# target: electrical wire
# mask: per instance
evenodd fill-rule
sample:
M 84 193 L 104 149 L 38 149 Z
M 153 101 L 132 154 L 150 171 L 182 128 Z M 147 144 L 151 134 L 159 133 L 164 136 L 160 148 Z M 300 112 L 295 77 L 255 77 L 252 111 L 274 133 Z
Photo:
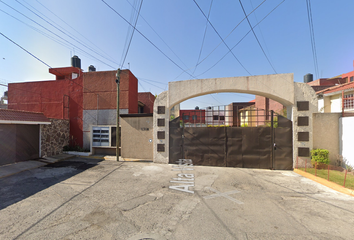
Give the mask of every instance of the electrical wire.
M 126 52 L 121 64 L 121 67 L 123 67 L 125 61 L 130 47 L 130 45 L 132 41 L 132 40 L 136 27 L 139 17 L 143 1 L 144 0 L 141 0 L 141 1 L 138 13 L 137 14 L 136 20 L 134 24 L 132 32 L 128 45 Z
M 68 34 L 45 19 L 33 11 L 23 4 L 17 0 L 15 1 L 18 3 L 34 14 L 41 19 L 59 31 L 66 36 L 78 43 L 85 47 L 91 51 L 95 53 L 101 57 L 116 64 L 118 64 L 113 61 L 112 61 L 96 51 L 80 41 L 79 41 L 75 38 Z M 8 6 L 10 5 L 4 4 Z
M 34 20 L 30 18 L 24 14 L 20 12 L 14 8 L 0 0 L 0 2 L 7 6 L 15 11 L 28 19 L 46 30 L 54 35 L 59 38 L 73 46 L 85 53 L 104 64 L 112 68 L 112 69 L 116 69 L 116 68 L 108 64 L 97 58 L 91 54 L 79 47 L 71 43 L 62 37 L 45 27 Z
M 61 74 L 62 73 L 58 70 L 54 68 L 53 68 L 48 64 L 43 61 L 27 50 L 2 33 L 0 31 L 0 35 L 1 35 L 20 48 L 40 62 L 48 67 Z M 69 79 L 70 81 L 79 86 L 82 87 L 83 91 L 83 94 L 85 89 L 92 93 L 96 93 L 86 88 L 82 85 L 71 79 Z M 91 115 L 92 114 L 87 114 L 89 115 L 94 119 L 96 119 L 96 117 Z M 78 104 L 78 106 L 82 109 L 84 109 L 83 106 L 82 106 Z M 112 103 L 111 105 L 113 107 L 114 107 Z M 50 99 L 53 100 L 55 99 Z M 39 92 L 38 94 L 40 94 Z M 98 93 L 97 95 L 99 95 Z
M 1 9 L 0 10 L 0 11 L 4 13 L 18 21 L 30 28 L 46 37 L 52 40 L 65 47 L 69 49 L 71 49 L 71 46 L 68 44 L 64 43 L 64 42 L 57 39 L 35 27 L 28 24 L 12 15 L 6 12 Z
M 250 27 L 252 32 L 253 32 L 253 34 L 257 41 L 259 46 L 260 46 L 261 49 L 268 62 L 274 71 L 276 73 L 277 73 L 276 71 L 264 50 L 254 30 L 254 29 L 251 24 L 248 18 L 244 8 L 241 0 L 239 0 L 239 2 L 243 11 L 243 12 L 246 17 L 248 23 Z
M 313 23 L 312 19 L 312 15 L 311 4 L 310 0 L 306 0 L 307 10 L 309 26 L 310 31 L 310 35 L 312 51 L 313 58 L 315 71 L 316 76 L 316 80 L 319 76 L 318 65 L 316 47 L 315 40 Z
M 255 25 L 252 27 L 254 28 L 260 24 L 262 22 L 274 11 L 283 3 L 286 1 L 284 0 L 281 2 L 274 8 L 264 17 Z M 198 77 L 204 74 L 210 70 L 214 67 L 226 57 L 230 51 L 227 52 L 227 53 L 222 56 L 217 62 L 202 73 L 196 76 L 197 77 Z M 250 29 L 235 45 L 231 48 L 231 50 L 233 49 L 240 44 L 251 31 Z
M 266 52 L 268 53 L 268 55 L 271 61 L 271 56 L 269 56 L 270 55 L 269 50 L 266 43 L 263 33 L 260 26 L 258 26 L 258 28 L 261 34 L 261 37 L 264 43 Z M 257 14 L 255 12 L 254 15 L 256 22 L 258 22 Z M 249 0 L 251 5 L 252 9 L 254 8 L 253 5 L 252 0 Z
M 95 47 L 98 49 L 107 56 L 111 58 L 112 60 L 113 58 L 111 56 L 94 43 L 88 38 L 86 37 L 74 28 L 64 20 L 61 18 L 56 14 L 40 2 L 37 0 L 36 0 L 39 4 L 47 10 L 61 21 L 66 25 L 69 27 L 77 33 L 82 37 L 89 42 Z M 118 65 L 119 64 L 113 61 L 115 63 Z M 58 26 L 60 25 L 58 24 L 57 24 Z
M 140 14 L 140 17 L 150 28 L 157 36 L 167 47 L 178 59 L 186 68 L 188 68 L 187 66 L 181 59 L 173 50 L 164 40 L 157 32 L 147 21 L 143 16 L 143 15 Z M 132 8 L 137 12 L 139 11 L 127 0 L 126 0 L 127 4 L 128 2 Z M 183 71 L 182 73 L 184 73 Z
M 159 48 L 149 39 L 141 32 L 136 28 L 128 21 L 119 13 L 104 0 L 100 0 L 105 4 L 121 18 L 127 23 L 131 26 L 134 27 L 135 31 L 137 32 L 144 38 L 153 46 L 162 54 L 176 66 L 184 72 L 191 76 L 189 77 L 196 78 L 193 76 L 185 70 L 182 68 L 174 61 L 168 56 Z
M 208 14 L 205 28 L 202 42 L 198 58 L 196 65 L 193 71 L 193 75 L 194 74 L 199 64 L 199 60 L 200 60 L 203 48 L 206 35 L 207 31 L 208 23 L 210 15 L 213 2 L 213 0 L 211 0 L 211 1 Z
M 196 4 L 198 8 L 201 12 L 205 18 L 206 18 L 210 25 L 224 44 L 228 49 L 229 51 L 234 57 L 244 70 L 250 75 L 252 75 L 243 65 L 240 61 L 235 55 L 230 48 L 226 43 L 223 38 L 222 38 L 218 32 L 207 17 L 200 7 L 196 1 L 197 0 L 193 0 L 195 4 Z

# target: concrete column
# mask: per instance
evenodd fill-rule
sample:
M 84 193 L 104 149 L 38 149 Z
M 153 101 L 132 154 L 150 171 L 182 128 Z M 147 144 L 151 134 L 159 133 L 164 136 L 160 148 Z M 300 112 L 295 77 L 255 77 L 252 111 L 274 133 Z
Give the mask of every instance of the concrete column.
M 312 87 L 304 83 L 294 82 L 294 96 L 295 100 L 293 110 L 292 108 L 293 131 L 293 154 L 294 168 L 295 166 L 298 155 L 299 148 L 308 148 L 310 152 L 313 148 L 313 123 L 312 119 L 313 117 L 313 113 L 318 113 L 318 100 L 316 96 L 315 92 Z M 308 101 L 309 105 L 309 110 L 305 111 L 299 111 L 297 104 L 300 101 Z M 309 141 L 298 141 L 298 132 L 309 132 Z M 298 126 L 298 121 L 299 117 L 308 117 L 308 126 Z M 308 160 L 310 163 L 310 156 L 308 157 L 300 157 L 304 160 Z
M 169 160 L 169 121 L 170 115 L 168 95 L 168 91 L 167 91 L 160 93 L 155 100 L 154 104 L 153 119 L 153 162 L 156 163 L 161 163 L 168 164 Z M 160 131 L 164 131 L 165 133 L 165 139 L 158 139 L 158 132 Z M 163 114 L 158 112 L 159 107 L 164 107 L 164 109 L 165 113 Z M 158 126 L 158 121 L 163 119 L 164 121 L 164 126 Z M 162 144 L 159 146 L 164 146 L 164 151 L 158 151 L 158 144 Z

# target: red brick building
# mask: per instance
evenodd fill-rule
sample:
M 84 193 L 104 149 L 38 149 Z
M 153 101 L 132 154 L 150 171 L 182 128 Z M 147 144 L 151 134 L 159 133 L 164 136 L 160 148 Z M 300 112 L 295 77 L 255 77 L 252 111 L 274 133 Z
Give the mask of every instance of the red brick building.
M 70 124 L 71 144 L 80 146 L 87 149 L 91 147 L 92 135 L 92 126 L 116 126 L 117 89 L 116 78 L 116 70 L 112 71 L 95 71 L 83 72 L 79 63 L 78 67 L 53 68 L 48 71 L 56 76 L 56 80 L 32 82 L 14 83 L 9 84 L 8 99 L 8 109 L 42 112 L 47 118 L 66 119 L 70 119 Z M 120 114 L 138 113 L 139 109 L 138 100 L 144 107 L 144 113 L 152 113 L 155 97 L 150 93 L 143 93 L 138 98 L 138 79 L 128 70 L 122 70 L 120 76 L 120 100 L 119 102 Z M 110 128 L 109 136 L 111 140 L 113 137 L 113 133 Z M 116 148 L 109 140 L 109 147 Z
M 155 98 L 155 96 L 150 92 L 139 92 L 138 95 L 138 104 L 139 106 L 138 113 L 153 113 L 153 106 Z

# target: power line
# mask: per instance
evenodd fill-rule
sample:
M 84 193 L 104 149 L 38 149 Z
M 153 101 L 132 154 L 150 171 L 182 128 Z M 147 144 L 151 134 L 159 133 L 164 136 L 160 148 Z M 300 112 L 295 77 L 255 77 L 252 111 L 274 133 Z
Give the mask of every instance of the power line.
M 220 41 L 220 43 L 205 57 L 194 66 L 190 68 L 186 69 L 186 71 L 191 69 L 194 68 L 195 68 L 203 62 L 209 57 L 210 57 L 213 52 L 224 42 L 222 41 Z M 223 40 L 225 41 L 235 30 L 246 18 L 245 16 L 230 32 Z M 247 15 L 248 16 L 249 16 L 265 2 L 267 0 L 265 0 L 262 2 Z M 215 64 L 209 69 L 201 74 L 200 73 L 197 77 L 203 74 L 208 71 L 224 58 L 230 51 L 228 51 L 224 57 L 219 61 Z M 175 79 L 177 79 L 180 75 L 184 73 L 183 71 L 182 73 L 178 75 Z M 250 75 L 252 75 L 251 73 Z
M 121 64 L 121 67 L 123 67 L 125 61 L 130 47 L 130 43 L 131 44 L 134 33 L 134 31 L 136 28 L 137 23 L 139 18 L 140 13 L 143 1 L 144 0 L 141 0 L 141 1 L 138 13 L 137 14 L 136 20 L 134 24 L 132 32 L 128 45 L 125 55 Z
M 312 19 L 312 15 L 311 4 L 310 0 L 306 0 L 307 10 L 310 33 L 310 37 L 311 41 L 312 52 L 314 63 L 315 73 L 317 77 L 316 80 L 319 76 L 318 65 L 316 47 L 315 40 L 313 23 Z
M 15 1 L 17 2 L 31 12 L 44 21 L 62 33 L 71 39 L 85 47 L 91 51 L 95 53 L 103 58 L 116 64 L 118 64 L 114 62 L 99 53 L 91 48 L 85 44 L 79 41 L 62 30 L 54 25 L 50 22 L 45 19 L 33 11 L 23 4 L 17 0 Z M 4 4 L 8 6 L 10 5 Z
M 265 40 L 263 33 L 260 26 L 258 26 L 258 28 L 261 34 L 261 36 L 265 46 L 265 50 L 267 51 L 268 55 L 270 55 L 270 53 Z M 254 13 L 254 16 L 256 20 L 257 23 L 258 21 L 258 19 L 256 13 Z M 253 5 L 252 0 L 250 0 L 251 6 L 253 8 L 254 8 Z M 269 57 L 270 59 L 271 61 L 271 56 Z
M 49 32 L 66 42 L 80 50 L 85 53 L 97 60 L 106 65 L 112 68 L 113 69 L 115 69 L 116 68 L 102 61 L 86 51 L 79 47 L 71 43 L 62 37 L 45 27 L 34 20 L 25 15 L 9 5 L 0 0 L 0 2 L 7 6 L 15 11 L 28 19 L 36 24 L 40 26 Z
M 246 72 L 250 75 L 252 75 L 243 65 L 235 55 L 230 48 L 226 43 L 223 38 L 222 38 L 218 32 L 207 17 L 200 7 L 196 1 L 197 0 L 193 0 L 194 2 L 197 6 L 205 18 L 206 18 L 210 25 L 224 44 L 228 49 L 234 57 Z
M 139 79 L 142 81 L 147 83 L 160 89 L 164 90 L 166 90 L 162 88 L 151 83 L 149 83 L 149 82 L 142 79 Z
M 274 11 L 284 2 L 286 1 L 284 0 L 281 2 L 274 8 L 264 17 L 255 25 L 252 27 L 255 28 L 257 26 L 264 20 Z M 198 77 L 204 74 L 210 70 L 214 67 L 226 57 L 230 51 L 228 51 L 224 56 L 219 59 L 215 64 L 210 67 L 205 71 L 197 76 Z M 231 48 L 231 50 L 235 48 L 238 44 L 242 42 L 245 37 L 252 31 L 250 30 Z
M 1 9 L 0 10 L 0 11 L 4 13 L 18 21 L 32 29 L 46 37 L 69 49 L 71 49 L 70 45 L 66 43 L 64 43 L 64 42 L 54 38 L 54 37 L 46 33 L 35 27 L 28 24 L 12 15 L 6 12 Z
M 152 45 L 161 53 L 168 59 L 176 66 L 183 71 L 189 75 L 193 78 L 196 78 L 193 76 L 185 70 L 182 68 L 175 62 L 169 57 L 160 49 L 149 39 L 142 33 L 136 28 L 120 14 L 104 0 L 100 0 L 105 4 L 120 17 L 127 23 L 131 26 L 134 27 L 135 31 L 137 32 L 144 38 Z
M 199 62 L 203 48 L 206 35 L 207 31 L 208 23 L 210 15 L 213 2 L 213 0 L 211 0 L 210 6 L 207 18 L 205 29 L 204 33 L 201 47 L 198 58 L 197 63 L 194 70 L 193 69 L 193 74 L 194 74 L 199 64 Z
M 264 55 L 271 66 L 275 73 L 277 73 L 275 69 L 270 61 L 261 44 L 249 20 L 246 13 L 241 0 L 239 0 L 240 4 L 244 14 L 246 17 L 248 23 L 254 36 L 256 39 Z
M 140 18 L 146 23 L 157 36 L 168 48 L 180 61 L 187 69 L 188 67 L 180 58 L 173 50 L 164 40 L 157 32 L 147 21 L 140 13 Z M 138 10 L 127 0 L 126 0 L 135 11 L 138 12 Z M 184 73 L 183 71 L 182 73 Z
M 246 17 L 244 17 L 230 32 L 223 40 L 225 41 L 236 29 L 245 19 L 246 21 Z M 200 61 L 197 65 L 199 65 L 209 57 L 223 42 L 224 41 L 221 41 L 205 58 Z M 248 16 L 249 16 L 263 4 L 266 0 L 265 0 L 262 2 L 247 15 Z
M 55 16 L 61 21 L 77 33 L 89 42 L 95 47 L 101 51 L 103 53 L 108 56 L 112 59 L 113 59 L 113 58 L 98 46 L 89 39 L 82 34 L 74 28 L 64 20 L 61 18 L 56 14 L 40 2 L 37 0 L 36 0 L 38 3 L 52 14 Z M 57 24 L 58 26 L 60 25 L 58 24 Z M 112 61 L 112 62 L 116 63 L 113 61 Z M 118 65 L 117 62 L 116 64 Z
M 43 61 L 27 50 L 15 42 L 11 39 L 7 37 L 7 36 L 0 32 L 0 36 L 1 35 L 20 48 L 33 57 L 51 69 L 53 69 L 53 71 L 55 71 L 60 74 L 63 74 L 58 70 L 56 69 L 51 67 L 50 65 Z M 89 91 L 87 92 L 96 93 L 90 90 L 91 89 L 86 88 L 82 85 L 76 82 L 71 79 L 68 80 L 72 81 L 75 84 L 81 87 L 82 87 L 83 90 L 87 90 Z
M 52 67 L 40 59 L 30 52 L 25 49 L 21 46 L 12 40 L 2 33 L 0 32 L 1 35 L 7 39 L 20 48 L 36 59 L 39 61 L 43 64 L 50 68 Z

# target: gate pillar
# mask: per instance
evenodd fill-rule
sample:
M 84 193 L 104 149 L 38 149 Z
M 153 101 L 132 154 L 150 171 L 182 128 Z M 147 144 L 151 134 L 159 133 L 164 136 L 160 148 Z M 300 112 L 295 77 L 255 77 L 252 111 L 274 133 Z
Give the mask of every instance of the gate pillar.
M 310 152 L 313 148 L 313 123 L 312 119 L 313 113 L 318 112 L 318 101 L 315 92 L 312 87 L 304 83 L 294 82 L 294 95 L 295 101 L 292 110 L 293 134 L 293 166 L 295 169 L 296 162 L 298 157 L 305 159 L 310 160 Z
M 164 91 L 156 97 L 154 104 L 153 117 L 153 163 L 163 163 L 168 164 L 169 159 L 169 131 L 170 111 L 168 101 L 168 91 Z

